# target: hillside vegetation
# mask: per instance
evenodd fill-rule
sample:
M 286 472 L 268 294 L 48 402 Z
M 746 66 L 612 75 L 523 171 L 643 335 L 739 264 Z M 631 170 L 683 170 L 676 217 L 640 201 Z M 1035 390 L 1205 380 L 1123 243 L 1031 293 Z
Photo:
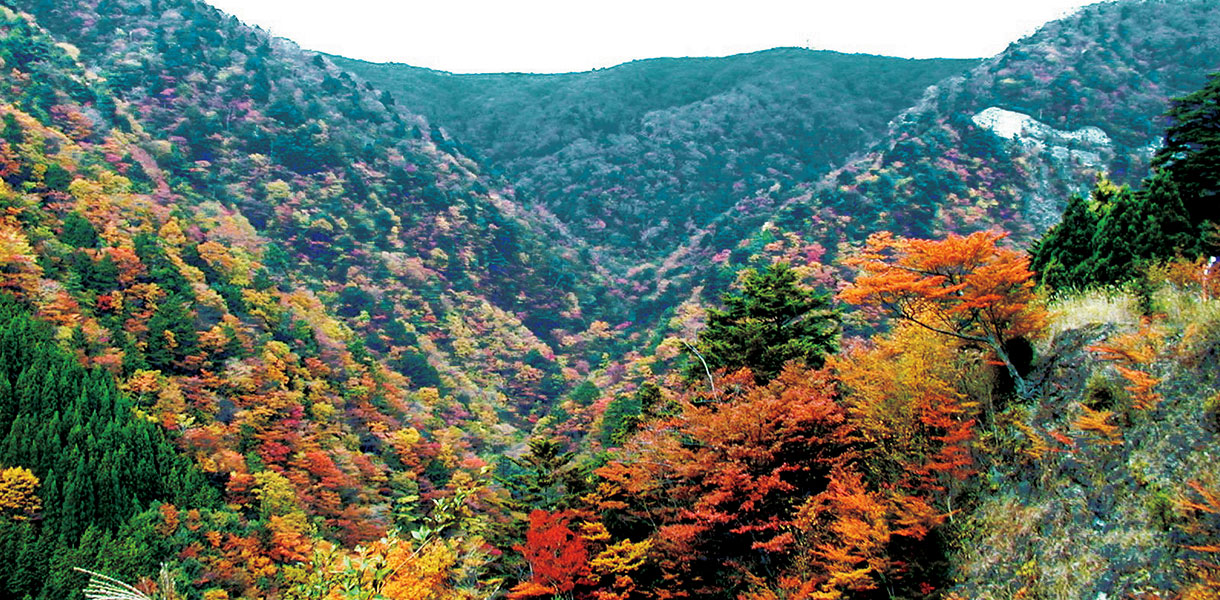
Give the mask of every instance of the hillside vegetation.
M 821 179 L 776 196 L 764 194 L 711 224 L 648 275 L 667 284 L 660 293 L 684 298 L 690 287 L 728 279 L 743 266 L 760 265 L 778 258 L 836 263 L 843 249 L 880 230 L 925 237 L 1000 227 L 1027 244 L 1056 222 L 1072 195 L 1086 194 L 1100 174 L 1120 183 L 1132 183 L 1146 176 L 1164 129 L 1169 100 L 1201 88 L 1210 72 L 1220 67 L 1220 14 L 1214 2 L 1183 0 L 1167 2 L 1109 2 L 1088 6 L 1073 15 L 1052 23 L 963 74 L 938 83 L 914 106 L 895 119 L 887 135 L 864 154 L 849 161 Z M 999 122 L 982 118 L 985 114 L 1010 116 Z
M 553 126 L 564 146 L 501 146 L 501 160 L 382 89 L 194 0 L 0 1 L 0 411 L 0 590 L 16 599 L 96 599 L 108 576 L 137 586 L 122 598 L 339 600 L 470 599 L 656 600 L 661 599 L 1214 598 L 1220 589 L 1220 480 L 1210 450 L 1220 432 L 1220 299 L 1208 254 L 1216 254 L 1217 121 L 1220 6 L 1195 0 L 1109 3 L 1088 8 L 925 92 L 866 153 L 850 158 L 822 142 L 860 143 L 891 117 L 871 111 L 949 64 L 783 50 L 720 60 L 648 61 L 589 74 L 480 79 L 534 99 L 551 83 L 571 98 L 602 89 L 592 109 L 634 126 L 588 138 L 593 123 L 521 109 L 518 116 Z M 579 145 L 595 156 L 631 136 L 676 132 L 670 153 L 738 154 L 747 192 L 670 164 L 634 182 L 669 180 L 726 194 L 720 211 L 636 265 L 618 229 L 589 236 L 570 215 L 550 214 L 509 168 L 514 152 L 541 165 Z M 604 182 L 572 171 L 548 182 L 574 198 Z M 689 211 L 696 197 L 625 197 L 651 209 Z M 772 139 L 764 122 L 703 132 L 701 122 L 790 118 Z M 639 96 L 614 100 L 607 90 L 648 72 Z M 870 100 L 800 107 L 800 99 L 847 98 L 872 89 Z M 660 145 L 637 156 L 624 146 L 615 159 L 638 166 Z M 833 74 L 824 86 L 797 87 L 810 73 Z M 451 76 L 407 70 L 422 81 L 455 82 Z M 814 127 L 837 113 L 844 129 Z
M 511 74 L 457 75 L 395 64 L 375 64 L 332 57 L 337 64 L 390 93 L 397 102 L 425 116 L 506 177 L 522 202 L 546 208 L 574 235 L 588 242 L 618 275 L 639 261 L 655 261 L 740 201 L 766 190 L 785 188 L 816 179 L 882 135 L 889 120 L 916 101 L 925 88 L 978 62 L 967 60 L 909 60 L 788 48 L 714 59 L 659 59 L 638 61 L 592 72 L 550 75 Z

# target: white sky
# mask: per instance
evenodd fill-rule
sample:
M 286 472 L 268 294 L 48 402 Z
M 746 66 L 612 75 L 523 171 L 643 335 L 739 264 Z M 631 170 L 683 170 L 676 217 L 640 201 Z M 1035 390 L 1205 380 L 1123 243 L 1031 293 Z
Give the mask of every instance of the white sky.
M 1048 22 L 1091 2 L 1080 0 L 643 0 L 342 0 L 209 0 L 214 6 L 310 49 L 381 62 L 391 61 L 455 72 L 569 72 L 605 67 L 636 59 L 669 56 L 720 56 L 786 46 L 911 57 L 988 57 Z

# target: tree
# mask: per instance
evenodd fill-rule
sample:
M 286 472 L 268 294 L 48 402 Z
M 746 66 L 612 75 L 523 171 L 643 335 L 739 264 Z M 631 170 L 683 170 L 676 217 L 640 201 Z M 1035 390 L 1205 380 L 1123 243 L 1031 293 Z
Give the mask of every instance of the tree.
M 29 469 L 22 467 L 12 467 L 0 470 L 0 515 L 8 515 L 17 520 L 27 519 L 41 510 L 41 501 L 36 494 L 40 481 Z
M 571 463 L 573 452 L 564 452 L 562 442 L 559 438 L 537 436 L 528 440 L 528 452 L 521 457 L 508 459 L 520 471 L 504 481 L 513 497 L 513 503 L 522 509 L 556 510 L 566 508 L 575 491 L 576 484 Z
M 843 402 L 851 420 L 870 449 L 864 469 L 867 476 L 886 485 L 896 485 L 908 492 L 943 500 L 945 510 L 951 510 L 952 497 L 959 484 L 976 472 L 971 453 L 975 424 L 973 403 L 953 385 L 964 367 L 959 357 L 961 341 L 945 336 L 931 336 L 915 323 L 902 321 L 887 335 L 873 337 L 869 344 L 857 346 L 829 362 L 843 388 Z
M 692 597 L 730 597 L 758 573 L 775 571 L 795 558 L 793 529 L 799 501 L 824 489 L 832 469 L 852 459 L 854 441 L 844 408 L 834 399 L 834 385 L 827 373 L 791 364 L 765 386 L 757 385 L 747 369 L 726 376 L 724 397 L 717 403 L 699 402 L 702 391 L 678 399 L 682 413 L 652 422 L 611 455 L 611 460 L 595 472 L 601 478 L 596 492 L 587 497 L 596 513 L 604 515 L 607 527 L 619 535 L 651 542 L 650 576 L 659 597 L 677 593 Z
M 1195 256 L 1200 252 L 1200 235 L 1185 208 L 1177 185 L 1171 174 L 1162 171 L 1145 181 L 1145 189 L 1133 191 L 1126 186 L 1117 186 L 1104 177 L 1097 181 L 1088 199 L 1076 196 L 1069 202 L 1061 222 L 1052 228 L 1031 248 L 1031 268 L 1037 272 L 1040 283 L 1054 289 L 1078 288 L 1122 283 L 1137 277 L 1149 263 L 1171 259 L 1178 255 Z
M 1181 187 L 1183 199 L 1195 223 L 1207 221 L 1220 224 L 1220 73 L 1214 73 L 1203 88 L 1184 97 L 1174 100 L 1166 115 L 1172 123 L 1166 130 L 1164 145 L 1153 158 L 1153 168 L 1172 174 Z
M 1060 222 L 1049 229 L 1031 248 L 1031 265 L 1041 283 L 1054 289 L 1063 289 L 1071 287 L 1084 287 L 1092 282 L 1091 260 L 1093 253 L 1092 239 L 1099 221 L 1097 213 L 1090 208 L 1090 201 L 1079 194 L 1074 194 L 1069 200 Z
M 707 326 L 699 335 L 698 350 L 710 369 L 725 369 L 731 372 L 743 368 L 751 369 L 758 383 L 763 384 L 777 376 L 788 361 L 798 360 L 813 368 L 820 368 L 826 356 L 838 349 L 839 323 L 838 313 L 830 305 L 829 295 L 811 290 L 798 284 L 796 272 L 786 263 L 776 263 L 761 272 L 746 270 L 740 293 L 723 295 L 725 310 L 709 309 Z M 692 372 L 701 372 L 702 365 L 693 367 Z
M 32 249 L 20 223 L 14 217 L 0 217 L 0 290 L 12 291 L 23 297 L 29 297 L 36 293 L 36 288 L 42 269 L 37 263 Z
M 860 270 L 857 280 L 840 294 L 840 298 L 852 304 L 878 306 L 894 317 L 910 321 L 928 330 L 985 346 L 1004 364 L 1020 395 L 1027 398 L 1033 391 L 1010 357 L 1007 344 L 1010 340 L 1040 332 L 1046 313 L 1037 303 L 1033 288 L 1033 274 L 1028 267 L 1028 259 L 1019 252 L 996 245 L 1006 234 L 995 232 L 978 232 L 965 237 L 953 234 L 942 240 L 898 239 L 887 231 L 870 236 L 863 250 L 846 262 Z
M 95 248 L 99 242 L 98 232 L 91 222 L 77 212 L 70 212 L 63 218 L 63 231 L 60 237 L 64 243 L 79 248 Z
M 177 295 L 171 295 L 162 302 L 157 311 L 148 322 L 148 340 L 146 357 L 150 365 L 163 371 L 172 372 L 181 369 L 185 358 L 198 352 L 198 333 L 194 327 L 194 318 L 189 312 L 184 298 Z
M 552 597 L 571 592 L 588 573 L 588 552 L 584 539 L 568 527 L 571 517 L 568 513 L 551 513 L 541 510 L 533 510 L 529 518 L 530 524 L 525 544 L 516 546 L 516 550 L 522 553 L 530 568 L 531 578 L 515 587 L 509 598 L 526 598 L 539 596 Z
M 617 398 L 609 404 L 603 414 L 600 438 L 603 446 L 609 447 L 622 444 L 643 422 L 648 414 L 652 412 L 661 400 L 660 390 L 654 383 L 646 382 L 631 396 Z

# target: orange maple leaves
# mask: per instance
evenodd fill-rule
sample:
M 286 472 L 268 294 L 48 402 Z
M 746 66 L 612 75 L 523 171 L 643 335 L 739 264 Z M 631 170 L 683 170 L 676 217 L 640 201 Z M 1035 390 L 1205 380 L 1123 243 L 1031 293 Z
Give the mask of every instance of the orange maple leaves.
M 1157 356 L 1159 349 L 1164 346 L 1164 332 L 1153 326 L 1150 320 L 1145 320 L 1138 331 L 1127 334 L 1115 336 L 1105 344 L 1099 344 L 1088 347 L 1090 351 L 1097 353 L 1102 360 L 1113 361 L 1118 372 L 1129 384 L 1124 388 L 1132 394 L 1134 409 L 1147 410 L 1155 407 L 1161 402 L 1161 395 L 1154 390 L 1162 381 L 1146 371 L 1134 368 L 1139 365 L 1151 363 Z
M 584 539 L 569 527 L 570 515 L 562 513 L 550 513 L 540 510 L 533 510 L 529 517 L 530 524 L 525 543 L 516 547 L 524 556 L 530 567 L 532 574 L 531 579 L 516 588 L 509 598 L 527 598 L 542 595 L 551 596 L 571 592 L 588 571 L 588 552 Z
M 887 232 L 871 235 L 861 253 L 844 261 L 861 271 L 856 281 L 839 294 L 847 303 L 878 306 L 894 317 L 905 319 L 933 332 L 989 346 L 1008 369 L 1022 394 L 1031 392 L 1003 347 L 1012 338 L 1036 334 L 1043 328 L 1046 312 L 1037 304 L 1032 273 L 1028 267 L 1028 256 L 997 244 L 1006 234 L 987 231 L 964 236 L 951 234 L 943 240 L 899 239 Z

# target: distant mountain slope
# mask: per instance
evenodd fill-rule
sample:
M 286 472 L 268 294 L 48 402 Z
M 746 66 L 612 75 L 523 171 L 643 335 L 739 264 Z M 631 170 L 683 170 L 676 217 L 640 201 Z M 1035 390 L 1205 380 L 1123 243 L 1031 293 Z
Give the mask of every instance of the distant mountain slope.
M 1100 3 L 1048 25 L 959 77 L 950 78 L 929 89 L 921 101 L 895 119 L 888 134 L 869 151 L 822 178 L 761 202 L 742 203 L 670 256 L 654 277 L 669 282 L 668 290 L 684 290 L 729 275 L 744 265 L 777 259 L 804 260 L 811 256 L 832 265 L 842 248 L 881 230 L 921 237 L 998 227 L 1012 232 L 1020 244 L 1054 224 L 1071 193 L 1086 191 L 1100 173 L 1107 173 L 1120 182 L 1136 181 L 1147 174 L 1150 156 L 1158 144 L 1169 99 L 1201 87 L 1208 73 L 1220 68 L 1220 4 L 1203 0 Z
M 510 74 L 458 75 L 393 64 L 375 64 L 332 57 L 335 62 L 390 93 L 399 103 L 426 116 L 507 176 L 522 201 L 540 204 L 556 215 L 575 235 L 590 242 L 612 260 L 626 262 L 624 268 L 662 256 L 739 201 L 761 191 L 816 179 L 883 133 L 888 120 L 916 101 L 925 87 L 976 63 L 969 60 L 910 60 L 788 48 L 722 58 L 660 59 L 638 61 L 592 72 L 549 75 Z
M 1089 186 L 1098 172 L 1108 172 L 1121 181 L 1134 181 L 1146 175 L 1151 154 L 1158 144 L 1169 99 L 1201 87 L 1208 73 L 1220 68 L 1220 5 L 1202 0 L 1172 0 L 1160 2 L 1126 2 L 1093 4 L 1072 17 L 1051 23 L 958 79 L 949 80 L 899 119 L 886 140 L 871 153 L 846 167 L 827 181 L 826 205 L 867 224 L 868 228 L 926 233 L 1016 220 L 1009 229 L 1029 233 L 1040 232 L 1056 220 L 1069 195 Z M 870 222 L 871 215 L 887 212 L 880 222 Z

